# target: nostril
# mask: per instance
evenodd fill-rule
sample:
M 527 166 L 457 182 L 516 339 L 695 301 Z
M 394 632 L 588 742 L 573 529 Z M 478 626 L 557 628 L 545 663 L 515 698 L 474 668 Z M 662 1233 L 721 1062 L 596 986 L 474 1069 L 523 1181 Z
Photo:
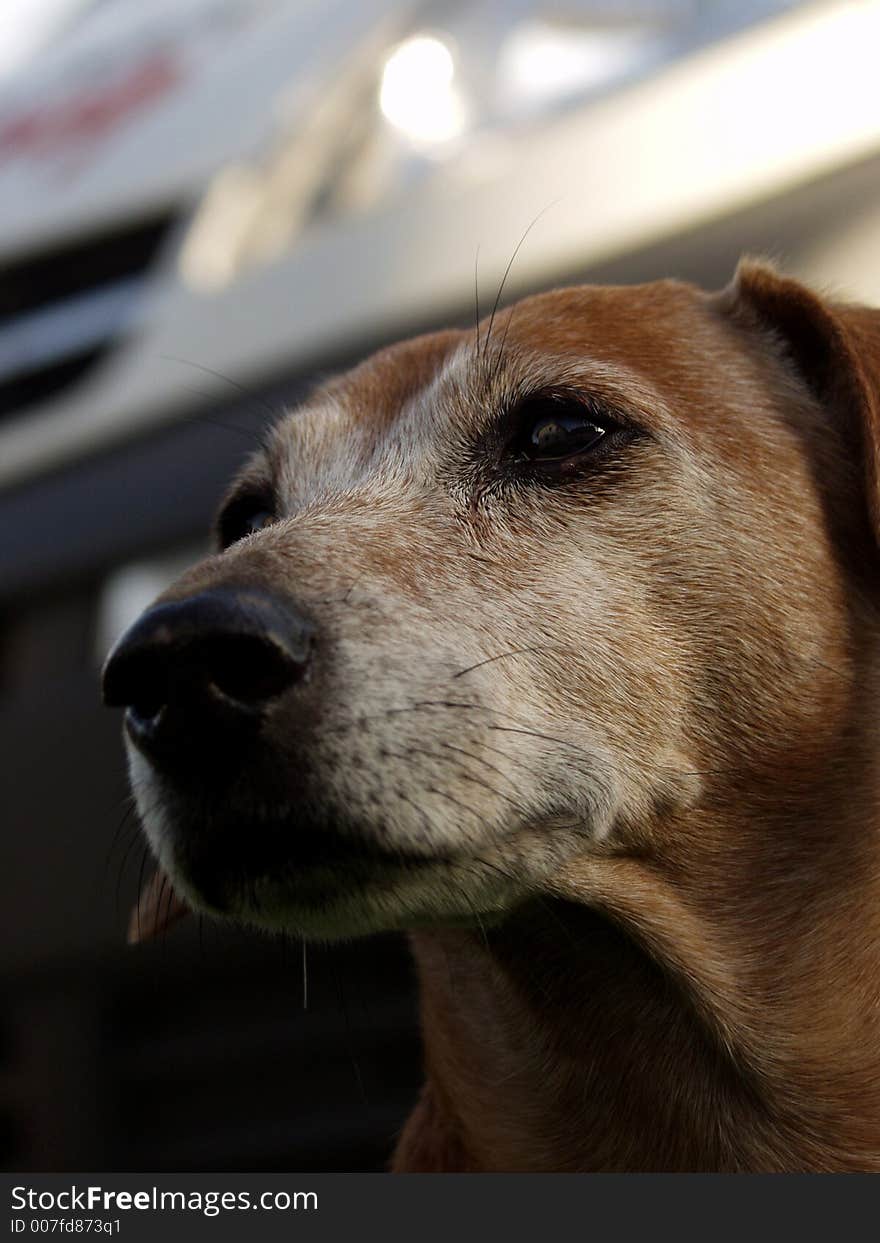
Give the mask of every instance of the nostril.
M 279 695 L 302 676 L 305 664 L 293 659 L 270 639 L 251 636 L 229 635 L 189 641 L 170 651 L 139 651 L 131 654 L 114 665 L 105 682 L 106 702 L 128 707 L 142 722 L 151 721 L 168 702 L 198 699 L 212 689 L 244 707 L 254 708 Z
M 129 706 L 134 716 L 145 722 L 155 719 L 167 701 L 167 697 L 154 692 L 144 692 L 143 694 L 139 694 L 132 699 Z
M 163 663 L 155 654 L 148 651 L 139 651 L 117 659 L 108 667 L 104 681 L 104 699 L 108 705 L 129 707 L 135 715 L 144 720 L 148 720 L 156 716 L 167 701 L 169 694 L 168 681 Z
M 212 637 L 199 643 L 193 657 L 203 669 L 205 679 L 226 697 L 247 706 L 256 706 L 281 694 L 302 676 L 305 665 L 292 657 L 269 638 L 242 635 Z

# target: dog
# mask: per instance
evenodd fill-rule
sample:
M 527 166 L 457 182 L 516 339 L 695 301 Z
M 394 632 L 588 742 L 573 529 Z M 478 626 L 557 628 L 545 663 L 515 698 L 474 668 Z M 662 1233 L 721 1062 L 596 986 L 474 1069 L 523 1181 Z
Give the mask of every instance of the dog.
M 728 288 L 710 295 L 684 283 L 568 288 L 529 297 L 469 330 L 447 330 L 391 347 L 322 387 L 279 424 L 232 485 L 217 522 L 219 551 L 180 577 L 117 643 L 103 671 L 105 701 L 124 706 L 132 785 L 159 871 L 144 904 L 142 936 L 187 909 L 323 942 L 397 928 L 409 932 L 419 973 L 426 1085 L 397 1143 L 393 1171 L 875 1171 L 880 1169 L 880 749 L 878 745 L 878 539 L 880 535 L 880 311 L 832 301 L 759 261 L 743 260 Z

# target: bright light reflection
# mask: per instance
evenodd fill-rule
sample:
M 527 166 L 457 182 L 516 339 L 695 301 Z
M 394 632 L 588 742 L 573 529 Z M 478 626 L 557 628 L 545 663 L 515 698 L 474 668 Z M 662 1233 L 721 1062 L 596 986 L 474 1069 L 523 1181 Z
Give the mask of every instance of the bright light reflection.
M 652 46 L 651 33 L 643 29 L 605 30 L 581 30 L 555 27 L 539 22 L 529 22 L 516 29 L 505 42 L 499 58 L 499 76 L 502 88 L 510 95 L 511 100 L 538 103 L 593 89 L 623 76 L 641 65 Z
M 421 35 L 407 39 L 391 53 L 382 70 L 379 102 L 382 113 L 387 120 L 416 144 L 429 144 L 447 142 L 461 133 L 465 122 L 463 103 L 455 87 L 455 64 L 450 48 L 437 37 Z

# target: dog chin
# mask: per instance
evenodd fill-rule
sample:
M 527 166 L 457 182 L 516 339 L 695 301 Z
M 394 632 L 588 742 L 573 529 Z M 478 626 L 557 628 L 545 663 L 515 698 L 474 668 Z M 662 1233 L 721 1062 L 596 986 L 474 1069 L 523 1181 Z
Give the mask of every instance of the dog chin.
M 465 864 L 428 860 L 416 866 L 393 864 L 349 878 L 343 869 L 322 879 L 307 877 L 308 894 L 296 878 L 285 884 L 271 877 L 239 878 L 230 882 L 230 903 L 222 913 L 237 922 L 266 931 L 291 934 L 309 940 L 329 942 L 357 938 L 376 933 L 465 924 L 477 925 L 495 922 L 524 895 L 510 880 L 488 875 L 478 882 Z
M 193 910 L 265 932 L 284 933 L 310 940 L 328 942 L 357 938 L 376 933 L 465 924 L 477 926 L 495 921 L 527 894 L 516 882 L 492 873 L 479 877 L 467 863 L 439 860 L 350 867 L 342 863 L 335 869 L 310 869 L 302 874 L 290 873 L 286 878 L 237 870 L 222 873 L 213 870 L 207 882 L 166 851 L 171 857 L 160 861 L 175 890 Z
M 194 911 L 266 931 L 283 932 L 313 940 L 332 941 L 383 932 L 451 924 L 491 922 L 528 894 L 528 888 L 490 859 L 463 857 L 405 856 L 360 845 L 354 837 L 332 860 L 305 861 L 286 857 L 284 843 L 289 830 L 282 815 L 251 824 L 232 818 L 208 831 L 188 829 L 185 803 L 166 790 L 147 762 L 133 749 L 130 756 L 131 778 L 144 831 L 160 868 L 168 877 L 175 893 Z M 256 856 L 247 861 L 242 843 L 257 844 Z M 271 859 L 258 857 L 268 840 Z

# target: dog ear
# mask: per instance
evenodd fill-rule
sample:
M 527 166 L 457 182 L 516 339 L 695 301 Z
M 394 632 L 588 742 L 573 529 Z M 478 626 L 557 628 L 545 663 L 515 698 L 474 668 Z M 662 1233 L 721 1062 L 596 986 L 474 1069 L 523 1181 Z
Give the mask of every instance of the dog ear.
M 771 334 L 810 391 L 837 423 L 853 460 L 861 464 L 869 519 L 876 543 L 880 544 L 880 309 L 829 302 L 796 280 L 781 276 L 771 265 L 746 258 L 740 262 L 733 280 L 720 296 L 722 307 L 740 321 Z
M 190 908 L 176 893 L 164 872 L 160 869 L 155 872 L 142 888 L 130 917 L 127 936 L 128 944 L 136 944 L 155 938 L 190 913 Z

